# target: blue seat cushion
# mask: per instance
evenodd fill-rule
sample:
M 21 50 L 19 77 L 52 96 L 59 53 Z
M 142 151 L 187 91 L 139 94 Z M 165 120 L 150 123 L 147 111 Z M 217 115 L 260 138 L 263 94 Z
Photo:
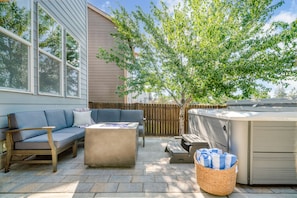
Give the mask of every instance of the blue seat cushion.
M 67 127 L 69 128 L 65 128 L 54 132 L 55 134 L 58 133 L 68 133 L 74 135 L 75 135 L 76 139 L 80 139 L 84 137 L 85 135 L 85 128 L 73 127 Z
M 66 122 L 64 110 L 45 110 L 45 112 L 47 120 L 49 126 L 55 126 L 55 129 L 54 127 L 53 132 L 67 127 L 67 123 Z
M 48 138 L 47 134 L 43 134 L 35 137 L 29 138 L 23 141 L 15 143 L 15 149 L 21 149 L 19 150 L 29 149 L 31 150 L 50 149 L 50 146 L 48 142 Z M 65 146 L 67 144 L 75 141 L 76 140 L 76 136 L 70 133 L 54 133 L 52 134 L 54 143 L 56 147 L 57 148 L 61 148 Z

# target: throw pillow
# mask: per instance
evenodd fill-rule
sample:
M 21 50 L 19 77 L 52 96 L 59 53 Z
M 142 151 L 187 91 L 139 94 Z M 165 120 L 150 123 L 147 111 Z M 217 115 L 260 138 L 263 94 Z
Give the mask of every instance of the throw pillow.
M 91 111 L 84 111 L 80 112 L 78 111 L 73 111 L 74 117 L 74 122 L 73 126 L 80 127 L 86 127 L 92 124 L 91 117 Z
M 75 108 L 74 111 L 78 112 L 82 112 L 91 111 L 88 107 L 84 108 Z M 92 117 L 91 115 L 91 124 L 96 124 Z

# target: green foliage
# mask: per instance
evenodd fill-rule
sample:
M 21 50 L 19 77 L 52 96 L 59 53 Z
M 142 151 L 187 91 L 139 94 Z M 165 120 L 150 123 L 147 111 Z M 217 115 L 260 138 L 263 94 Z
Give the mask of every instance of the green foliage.
M 282 5 L 282 1 L 272 5 L 272 0 L 247 0 L 243 1 L 233 0 L 186 0 L 175 6 L 172 13 L 163 1 L 159 8 L 151 2 L 151 14 L 145 13 L 139 6 L 136 11 L 129 13 L 122 7 L 118 10 L 113 10 L 112 19 L 117 29 L 113 34 L 115 45 L 114 49 L 104 49 L 100 48 L 97 57 L 108 62 L 115 62 L 119 67 L 128 71 L 133 76 L 121 77 L 126 83 L 118 89 L 120 94 L 127 94 L 131 92 L 141 92 L 147 89 L 157 92 L 167 92 L 181 107 L 192 100 L 200 103 L 209 102 L 224 102 L 229 99 L 244 99 L 256 97 L 267 97 L 268 88 L 264 87 L 262 81 L 276 83 L 288 79 L 296 79 L 296 55 L 297 21 L 290 23 L 278 22 L 272 23 L 269 28 L 265 28 L 274 10 Z
M 296 100 L 297 98 L 297 90 L 295 86 L 294 88 L 292 88 L 288 94 L 288 97 L 294 100 Z
M 274 93 L 274 97 L 277 98 L 284 98 L 296 100 L 297 98 L 297 91 L 296 87 L 294 87 L 287 92 L 286 91 L 287 86 L 286 88 L 284 85 L 280 85 L 275 89 Z
M 67 63 L 75 67 L 79 67 L 79 44 L 68 32 L 66 35 L 66 55 Z
M 32 40 L 31 39 L 31 22 L 31 13 L 29 8 L 27 7 L 23 7 L 19 6 L 18 1 L 10 1 L 8 2 L 1 2 L 0 9 L 0 26 L 21 37 L 28 41 Z
M 275 97 L 278 98 L 285 98 L 287 95 L 285 89 L 285 87 L 283 86 L 278 86 L 276 90 L 275 91 Z
M 39 43 L 39 47 L 45 51 L 61 59 L 62 57 L 62 27 L 56 22 L 54 18 L 53 18 L 44 10 L 39 6 L 38 9 L 38 27 Z

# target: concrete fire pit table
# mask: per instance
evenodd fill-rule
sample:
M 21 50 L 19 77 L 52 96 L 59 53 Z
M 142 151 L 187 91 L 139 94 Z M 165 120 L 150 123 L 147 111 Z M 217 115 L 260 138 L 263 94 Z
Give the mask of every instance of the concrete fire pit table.
M 86 128 L 85 136 L 84 157 L 84 161 L 85 165 L 92 167 L 127 167 L 134 166 L 136 161 L 137 153 L 138 131 L 138 122 L 112 122 L 110 123 L 102 123 L 93 125 Z

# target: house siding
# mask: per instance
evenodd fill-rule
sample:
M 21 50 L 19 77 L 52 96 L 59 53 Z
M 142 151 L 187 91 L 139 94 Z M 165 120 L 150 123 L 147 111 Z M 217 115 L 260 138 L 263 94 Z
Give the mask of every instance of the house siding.
M 96 58 L 96 54 L 98 53 L 98 49 L 101 47 L 105 49 L 109 49 L 114 46 L 114 42 L 112 37 L 110 34 L 115 31 L 115 26 L 105 13 L 93 6 L 89 4 L 88 7 L 88 49 L 89 83 L 89 101 L 94 102 L 100 102 L 121 103 L 126 101 L 126 97 L 120 97 L 115 93 L 118 86 L 124 83 L 118 78 L 125 75 L 125 71 L 121 69 L 113 63 L 107 63 L 103 60 Z
M 87 56 L 88 52 L 87 39 L 87 0 L 39 0 L 37 1 L 33 1 L 33 12 L 36 13 L 38 4 L 40 5 L 66 29 L 80 44 L 81 49 L 80 54 L 81 62 L 80 91 L 81 93 L 79 98 L 72 98 L 66 97 L 65 90 L 64 91 L 63 96 L 54 96 L 38 95 L 38 65 L 37 26 L 37 18 L 33 16 L 33 63 L 34 67 L 31 78 L 33 78 L 33 86 L 32 93 L 22 93 L 0 90 L 0 129 L 7 127 L 7 114 L 13 112 L 49 109 L 66 109 L 80 107 L 88 107 L 88 67 L 87 69 L 88 61 Z M 32 15 L 36 17 L 36 14 Z

